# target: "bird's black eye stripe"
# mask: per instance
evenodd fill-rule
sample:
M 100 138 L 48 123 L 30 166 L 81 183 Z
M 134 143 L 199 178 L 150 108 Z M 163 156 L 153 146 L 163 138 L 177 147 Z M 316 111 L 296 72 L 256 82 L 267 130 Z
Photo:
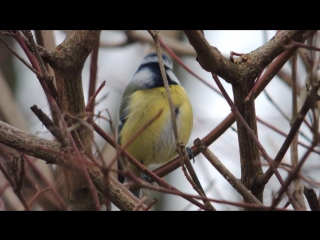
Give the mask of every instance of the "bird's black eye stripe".
M 177 106 L 175 109 L 175 114 L 176 118 L 179 113 L 179 108 Z
M 150 88 L 163 87 L 164 85 L 162 78 L 161 72 L 159 67 L 159 63 L 157 62 L 154 62 L 150 63 L 146 63 L 140 66 L 137 72 L 142 71 L 146 69 L 152 74 L 152 81 L 148 84 L 148 88 Z M 166 73 L 167 78 L 168 80 L 168 84 L 171 85 L 178 85 L 178 83 L 172 80 L 168 74 Z M 170 69 L 165 66 L 165 70 L 167 71 L 170 70 Z

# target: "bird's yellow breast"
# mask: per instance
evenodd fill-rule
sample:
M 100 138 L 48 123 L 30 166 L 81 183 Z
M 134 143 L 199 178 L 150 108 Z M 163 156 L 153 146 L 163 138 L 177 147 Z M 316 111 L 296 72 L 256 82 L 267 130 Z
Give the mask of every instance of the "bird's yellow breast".
M 157 115 L 161 109 L 163 110 L 162 114 L 133 141 L 127 149 L 129 153 L 147 167 L 153 164 L 160 165 L 169 161 L 177 155 L 176 148 L 175 139 L 173 131 L 169 104 L 167 98 L 166 92 L 164 87 L 160 87 L 156 88 L 136 91 L 131 95 L 129 103 L 126 109 L 128 112 L 128 116 L 124 125 L 119 134 L 120 139 L 120 143 L 123 147 L 137 131 L 146 124 L 149 120 Z M 170 85 L 170 90 L 176 114 L 176 121 L 177 125 L 179 142 L 187 143 L 191 133 L 193 125 L 193 114 L 191 105 L 185 90 L 179 85 Z M 131 169 L 137 174 L 139 173 L 135 168 Z

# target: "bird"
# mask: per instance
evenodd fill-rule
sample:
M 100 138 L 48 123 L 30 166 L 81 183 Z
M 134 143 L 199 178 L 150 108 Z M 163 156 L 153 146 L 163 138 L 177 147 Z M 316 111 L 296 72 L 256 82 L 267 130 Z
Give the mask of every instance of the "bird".
M 122 96 L 119 113 L 118 140 L 119 145 L 123 146 L 127 144 L 134 134 L 153 118 L 162 110 L 160 116 L 135 138 L 131 144 L 126 149 L 126 151 L 149 169 L 161 166 L 171 160 L 178 155 L 176 148 L 176 143 L 172 124 L 172 120 L 168 98 L 160 70 L 157 54 L 154 52 L 144 57 L 140 65 L 127 85 Z M 173 65 L 168 56 L 162 53 L 162 58 L 172 98 L 175 115 L 179 141 L 186 145 L 190 137 L 193 126 L 193 113 L 192 106 L 187 93 L 173 72 Z M 129 162 L 127 167 L 138 177 L 143 177 L 142 172 Z M 123 183 L 129 180 L 118 174 L 118 180 Z M 118 167 L 120 171 L 123 167 L 123 162 L 118 161 Z

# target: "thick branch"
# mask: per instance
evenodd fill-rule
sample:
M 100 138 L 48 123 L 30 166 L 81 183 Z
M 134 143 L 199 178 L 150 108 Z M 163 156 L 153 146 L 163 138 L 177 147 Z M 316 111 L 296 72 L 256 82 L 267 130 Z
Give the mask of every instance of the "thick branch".
M 184 30 L 185 33 L 190 43 L 194 48 L 197 54 L 197 59 L 199 63 L 203 69 L 209 72 L 215 73 L 223 78 L 227 81 L 230 81 L 238 76 L 236 74 L 237 70 L 237 65 L 233 63 L 228 59 L 223 56 L 217 48 L 210 45 L 206 39 L 203 33 L 199 30 Z
M 63 111 L 71 115 L 80 117 L 84 115 L 85 108 L 82 81 L 82 70 L 85 62 L 88 56 L 99 39 L 100 31 L 98 30 L 83 30 L 79 31 L 69 31 L 65 39 L 61 44 L 57 46 L 56 50 L 50 54 L 50 65 L 55 72 L 57 91 L 62 104 Z M 87 193 L 93 189 L 90 186 L 90 181 L 88 181 L 88 174 L 85 178 L 75 172 L 71 172 L 69 177 L 71 193 L 69 199 L 69 209 L 76 210 L 91 210 L 97 205 L 91 195 Z M 73 138 L 79 150 L 90 155 L 92 152 L 92 147 L 93 134 L 91 130 L 79 122 L 75 119 L 66 118 L 69 126 L 78 124 L 77 125 L 76 129 L 71 132 Z M 63 127 L 62 130 L 67 131 Z
M 273 62 L 270 65 L 261 77 L 257 84 L 256 91 L 253 97 L 257 98 L 262 91 L 269 83 L 276 74 L 283 66 L 288 60 L 292 54 L 296 49 L 289 49 L 282 54 Z M 234 114 L 230 113 L 221 123 L 206 136 L 202 140 L 205 145 L 209 146 L 217 139 L 234 123 L 235 119 Z M 164 176 L 180 166 L 180 162 L 178 158 L 175 159 L 160 167 L 153 172 L 160 176 Z M 194 147 L 192 149 L 194 156 L 198 155 L 200 151 Z
M 63 158 L 63 154 L 60 150 L 61 145 L 57 142 L 44 139 L 32 134 L 28 134 L 3 122 L 0 121 L 0 142 L 8 146 L 32 156 L 36 157 L 50 163 L 62 166 L 79 173 L 82 173 L 76 161 L 67 161 Z M 111 200 L 119 209 L 130 211 L 139 203 L 138 199 L 134 197 L 134 195 L 120 183 L 110 174 L 109 177 L 110 194 Z M 98 167 L 90 166 L 88 169 L 90 176 L 95 187 L 102 193 L 104 188 L 103 178 L 103 174 Z
M 56 50 L 51 54 L 52 58 L 50 64 L 54 71 L 56 78 L 57 90 L 63 106 L 64 111 L 72 115 L 78 116 L 84 113 L 84 108 L 85 108 L 82 83 L 82 71 L 84 64 L 94 45 L 98 40 L 100 31 L 69 31 L 65 39 L 61 44 L 57 46 Z M 77 135 L 74 131 L 72 134 L 77 143 L 78 147 L 84 148 L 91 153 L 91 147 L 92 137 L 91 131 L 81 124 L 77 129 Z M 81 141 L 82 145 L 78 142 Z
M 305 31 L 299 30 L 282 31 L 265 44 L 248 54 L 243 55 L 233 63 L 232 61 L 222 56 L 218 49 L 210 45 L 203 34 L 198 30 L 186 30 L 185 33 L 191 45 L 195 48 L 198 58 L 199 63 L 204 70 L 214 73 L 223 78 L 230 83 L 234 83 L 238 81 L 240 76 L 255 77 L 279 55 L 285 50 L 285 45 L 289 43 L 288 39 L 296 39 L 302 36 Z

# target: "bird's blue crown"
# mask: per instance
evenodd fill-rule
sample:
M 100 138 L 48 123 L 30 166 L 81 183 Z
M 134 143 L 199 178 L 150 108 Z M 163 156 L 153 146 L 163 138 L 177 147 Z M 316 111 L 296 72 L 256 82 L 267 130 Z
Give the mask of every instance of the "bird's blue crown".
M 138 88 L 147 89 L 159 87 L 163 87 L 164 86 L 160 69 L 159 64 L 158 58 L 156 53 L 152 53 L 146 56 L 145 56 L 141 64 L 134 75 L 131 81 L 131 84 L 137 85 L 140 87 Z M 173 65 L 171 61 L 166 55 L 162 54 L 162 58 L 166 73 L 169 85 L 173 85 L 180 84 L 179 80 L 176 78 L 172 71 L 173 67 Z

